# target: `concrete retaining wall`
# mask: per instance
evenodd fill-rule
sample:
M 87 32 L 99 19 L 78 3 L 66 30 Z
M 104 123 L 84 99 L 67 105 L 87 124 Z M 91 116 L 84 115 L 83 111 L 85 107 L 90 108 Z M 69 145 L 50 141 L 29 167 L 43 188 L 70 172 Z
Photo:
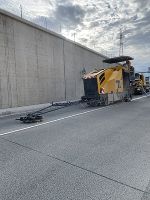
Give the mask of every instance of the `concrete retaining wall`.
M 105 57 L 91 50 L 76 43 L 70 41 L 61 36 L 13 15 L 0 10 L 0 108 L 4 108 L 22 106 L 45 103 L 53 101 L 57 101 L 79 99 L 83 94 L 83 85 L 81 77 L 81 72 L 84 67 L 88 71 L 94 68 L 104 67 L 102 61 Z

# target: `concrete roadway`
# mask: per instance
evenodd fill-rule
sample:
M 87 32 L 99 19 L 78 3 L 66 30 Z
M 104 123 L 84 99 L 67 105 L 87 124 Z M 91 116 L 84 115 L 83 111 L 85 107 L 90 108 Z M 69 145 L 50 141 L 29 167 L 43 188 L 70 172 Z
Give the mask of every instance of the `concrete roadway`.
M 46 115 L 43 124 L 22 124 L 18 121 L 15 121 L 15 117 L 0 118 L 0 200 L 94 200 L 146 200 L 150 199 L 150 109 L 150 96 L 130 102 L 117 104 L 103 108 L 95 108 L 81 107 L 81 105 L 72 106 Z

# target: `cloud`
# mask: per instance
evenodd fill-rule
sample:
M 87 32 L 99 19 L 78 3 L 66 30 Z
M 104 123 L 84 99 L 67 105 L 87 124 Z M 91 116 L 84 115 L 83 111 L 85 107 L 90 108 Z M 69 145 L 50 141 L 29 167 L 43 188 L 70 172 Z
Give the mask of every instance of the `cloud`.
M 70 3 L 69 4 L 63 5 L 59 5 L 57 6 L 55 11 L 54 14 L 55 18 L 61 22 L 62 23 L 66 25 L 72 25 L 74 26 L 81 23 L 82 22 L 84 18 L 85 12 L 79 5 L 74 5 Z
M 94 21 L 90 22 L 89 28 L 92 28 L 99 27 L 100 23 L 100 22 L 96 20 L 97 21 Z
M 39 16 L 35 18 L 34 17 L 34 22 L 44 26 L 45 27 L 52 30 L 58 32 L 59 34 L 61 30 L 62 31 L 67 34 L 67 38 L 70 34 L 70 36 L 74 34 L 72 31 L 73 30 L 79 31 L 79 27 L 82 23 L 84 19 L 85 13 L 84 9 L 80 6 L 75 4 L 72 4 L 70 1 L 66 0 L 62 2 L 63 1 L 59 0 L 56 2 L 58 3 L 54 5 L 53 8 L 55 7 L 55 9 L 51 12 L 53 13 L 49 13 L 49 16 Z

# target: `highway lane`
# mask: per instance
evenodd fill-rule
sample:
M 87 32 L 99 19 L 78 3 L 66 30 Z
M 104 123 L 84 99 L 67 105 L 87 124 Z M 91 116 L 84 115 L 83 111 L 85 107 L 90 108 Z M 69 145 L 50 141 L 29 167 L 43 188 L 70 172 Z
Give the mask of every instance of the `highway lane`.
M 29 124 L 24 124 L 19 122 L 21 121 L 13 121 L 17 118 L 20 118 L 20 116 L 25 116 L 26 114 L 8 115 L 7 117 L 5 116 L 0 116 L 0 135 L 7 134 L 13 132 L 15 132 L 21 129 L 25 129 L 31 126 L 35 126 L 47 123 L 50 121 L 51 123 L 51 121 L 66 117 L 69 117 L 73 115 L 80 115 L 80 113 L 83 114 L 87 112 L 91 112 L 96 109 L 96 110 L 106 109 L 104 108 L 100 108 L 98 107 L 93 109 L 93 107 L 90 107 L 85 104 L 80 104 L 74 106 L 63 108 L 61 111 L 61 109 L 54 112 L 49 112 L 51 113 L 44 114 L 44 123 L 35 123 L 31 125 Z M 136 101 L 142 98 L 142 99 L 147 97 L 145 96 L 137 96 L 136 98 L 134 97 L 133 101 Z
M 101 109 L 94 110 L 90 108 L 83 108 L 77 107 L 69 108 L 65 111 L 59 111 L 59 113 L 46 115 L 46 121 L 51 121 L 55 120 L 59 117 L 64 119 L 45 124 L 37 127 L 0 136 L 0 177 L 1 181 L 0 188 L 1 199 L 81 199 L 134 199 L 138 200 L 142 199 L 150 199 L 150 188 L 149 184 L 150 174 L 150 125 L 149 121 L 150 115 L 150 97 L 127 103 L 115 104 L 115 105 Z M 24 128 L 25 125 L 15 125 L 15 122 L 11 122 L 10 126 L 7 128 L 4 120 L 2 132 L 17 128 Z M 82 113 L 90 110 L 90 112 L 78 115 L 76 113 Z

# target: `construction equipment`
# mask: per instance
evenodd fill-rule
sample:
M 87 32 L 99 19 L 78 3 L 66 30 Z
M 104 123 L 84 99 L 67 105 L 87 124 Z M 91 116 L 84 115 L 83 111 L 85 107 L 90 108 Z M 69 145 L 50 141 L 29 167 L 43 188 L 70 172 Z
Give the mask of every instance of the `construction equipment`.
M 145 77 L 146 90 L 146 92 L 149 92 L 150 90 L 150 79 L 149 81 L 150 77 Z
M 134 93 L 135 95 L 140 94 L 144 94 L 146 91 L 147 89 L 148 91 L 148 87 L 146 85 L 145 79 L 143 74 L 137 73 L 135 73 L 135 80 L 133 84 L 134 89 Z
M 131 65 L 130 60 L 134 59 L 128 56 L 119 56 L 121 57 L 117 57 L 104 60 L 103 62 L 111 64 L 113 64 L 113 66 L 105 69 L 95 70 L 91 72 L 86 74 L 83 76 L 84 90 L 85 94 L 81 99 L 91 106 L 106 105 L 113 103 L 117 101 L 130 101 L 132 97 L 132 87 L 131 87 L 134 75 L 134 69 Z M 125 61 L 127 62 L 123 65 L 122 64 L 118 64 L 116 63 L 123 62 Z
M 26 114 L 26 116 L 21 117 L 15 120 L 19 120 L 24 123 L 29 123 L 42 122 L 43 118 L 43 115 L 47 113 L 61 109 L 74 104 L 77 102 L 66 102 L 56 103 L 58 102 L 54 103 L 52 101 L 52 105 L 51 103 L 50 105 L 39 110 L 31 113 Z

